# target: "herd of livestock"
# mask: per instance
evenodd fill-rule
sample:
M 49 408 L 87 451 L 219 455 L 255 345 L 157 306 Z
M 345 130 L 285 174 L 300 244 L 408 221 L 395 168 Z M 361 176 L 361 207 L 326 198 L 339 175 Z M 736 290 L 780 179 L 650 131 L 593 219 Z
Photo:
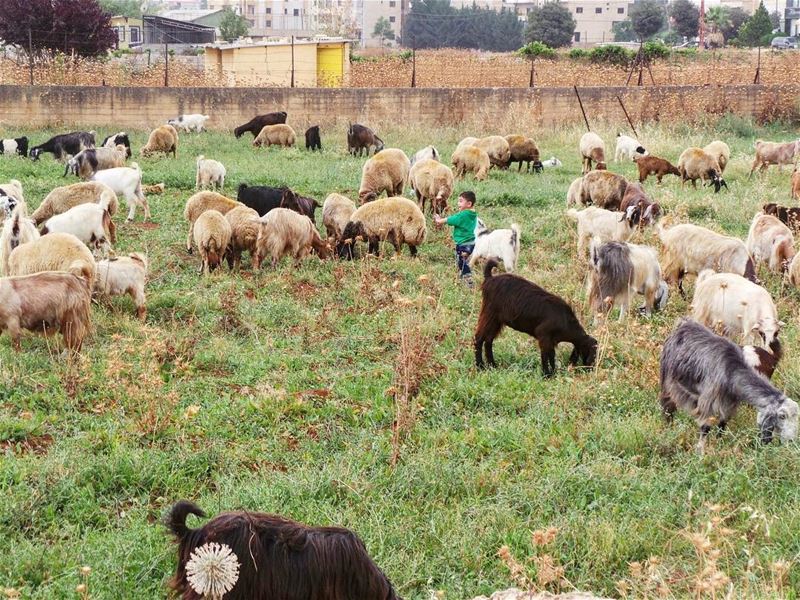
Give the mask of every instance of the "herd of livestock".
M 578 144 L 584 172 L 568 188 L 566 217 L 576 223 L 578 258 L 588 261 L 588 294 L 595 318 L 616 309 L 622 321 L 642 294 L 644 315 L 665 307 L 672 283 L 684 298 L 684 275 L 697 275 L 690 317 L 682 319 L 662 347 L 660 375 L 660 403 L 667 418 L 680 408 L 695 416 L 700 426 L 699 452 L 712 426 L 723 428 L 742 402 L 755 406 L 762 441 L 796 439 L 799 407 L 769 381 L 784 351 L 778 338 L 781 326 L 774 300 L 755 276 L 760 265 L 800 287 L 800 256 L 795 252 L 793 234 L 800 229 L 800 209 L 768 204 L 753 218 L 746 241 L 688 223 L 664 226 L 661 208 L 641 185 L 653 174 L 660 183 L 668 174 L 721 191 L 731 152 L 723 140 L 683 151 L 676 165 L 652 155 L 634 138 L 617 135 L 615 160 L 634 160 L 639 171 L 638 183 L 606 169 L 605 142 L 595 133 L 586 133 Z M 227 170 L 221 162 L 201 156 L 196 159 L 195 193 L 186 201 L 184 216 L 188 222 L 187 251 L 197 248 L 204 274 L 226 262 L 237 270 L 246 251 L 256 270 L 268 255 L 274 265 L 287 255 L 298 261 L 308 254 L 354 258 L 362 241 L 376 256 L 384 242 L 399 250 L 406 244 L 414 257 L 427 236 L 426 203 L 431 213 L 446 213 L 456 179 L 470 173 L 479 181 L 488 177 L 491 169 L 507 169 L 515 162 L 533 172 L 562 165 L 555 157 L 542 162 L 535 140 L 519 135 L 464 138 L 445 165 L 435 147 L 427 146 L 410 158 L 400 149 L 388 147 L 370 128 L 352 123 L 347 130 L 348 151 L 355 156 L 367 151 L 357 201 L 333 192 L 322 203 L 323 238 L 316 226 L 317 201 L 285 188 L 239 184 L 236 201 L 222 194 Z M 91 295 L 131 295 L 140 318 L 146 317 L 147 257 L 142 253 L 115 256 L 116 228 L 113 219 L 123 198 L 131 221 L 139 208 L 150 218 L 146 193 L 161 193 L 164 186 L 143 186 L 140 166 L 132 161 L 129 136 L 119 131 L 96 146 L 93 131 L 58 135 L 29 150 L 27 137 L 0 140 L 0 152 L 38 158 L 49 152 L 82 182 L 53 189 L 29 215 L 20 181 L 0 182 L 0 276 L 0 331 L 7 330 L 18 350 L 22 330 L 62 333 L 66 348 L 78 352 L 90 328 Z M 181 546 L 179 567 L 173 585 L 187 599 L 201 594 L 187 567 L 197 548 L 221 542 L 239 559 L 236 581 L 225 598 L 286 598 L 285 585 L 297 585 L 296 572 L 305 574 L 311 586 L 333 586 L 327 595 L 299 594 L 291 597 L 354 597 L 383 599 L 396 597 L 391 585 L 366 554 L 360 540 L 347 530 L 312 528 L 270 515 L 228 512 L 196 531 L 185 527 L 187 514 L 203 515 L 197 506 L 179 502 L 168 521 Z M 472 262 L 485 258 L 482 303 L 474 338 L 476 367 L 495 366 L 492 343 L 506 325 L 537 338 L 543 371 L 548 378 L 556 372 L 556 345 L 566 341 L 574 346 L 568 362 L 591 368 L 597 359 L 598 341 L 588 334 L 568 302 L 514 273 L 519 255 L 519 228 L 491 230 L 479 219 Z M 258 116 L 233 131 L 237 138 L 251 132 L 254 146 L 294 146 L 298 139 L 282 111 Z M 202 132 L 207 115 L 183 115 L 153 130 L 139 155 L 177 155 L 180 130 Z M 800 155 L 800 140 L 786 143 L 757 142 L 752 170 L 795 163 Z M 644 226 L 657 229 L 661 250 L 628 241 Z M 295 565 L 282 564 L 278 556 L 286 544 L 303 548 Z M 305 132 L 306 149 L 321 150 L 320 128 L 316 125 Z M 791 198 L 800 196 L 800 172 L 791 174 Z M 260 545 L 251 565 L 240 559 L 253 554 L 251 534 L 255 530 Z M 275 573 L 274 579 L 258 575 L 258 564 Z M 402 197 L 409 186 L 416 200 Z M 506 273 L 493 273 L 500 262 Z

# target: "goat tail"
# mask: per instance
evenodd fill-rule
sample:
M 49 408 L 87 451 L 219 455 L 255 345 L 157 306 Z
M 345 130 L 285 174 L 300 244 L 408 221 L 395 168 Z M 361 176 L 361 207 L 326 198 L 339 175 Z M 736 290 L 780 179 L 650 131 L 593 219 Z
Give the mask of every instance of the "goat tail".
M 492 258 L 487 260 L 484 267 L 484 280 L 487 280 L 491 278 L 493 269 L 498 266 L 498 262 Z
M 138 163 L 137 162 L 133 162 L 130 164 L 130 168 L 134 169 L 140 173 L 141 176 L 141 170 Z
M 187 515 L 192 514 L 199 517 L 206 517 L 205 513 L 198 505 L 186 500 L 180 500 L 171 509 L 165 520 L 165 524 L 167 528 L 177 539 L 180 542 L 194 531 L 186 526 Z

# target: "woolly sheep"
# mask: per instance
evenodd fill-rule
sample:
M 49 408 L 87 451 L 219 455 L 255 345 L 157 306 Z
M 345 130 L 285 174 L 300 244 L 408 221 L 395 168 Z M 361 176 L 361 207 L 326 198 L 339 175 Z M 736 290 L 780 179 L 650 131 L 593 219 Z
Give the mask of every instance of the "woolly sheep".
M 485 180 L 490 166 L 490 159 L 487 153 L 483 150 L 474 146 L 466 146 L 461 148 L 457 148 L 451 156 L 451 161 L 454 166 L 454 173 L 455 177 L 462 177 L 467 172 L 473 172 L 477 181 Z
M 328 238 L 338 243 L 347 224 L 356 207 L 352 200 L 340 194 L 333 193 L 328 195 L 323 204 L 322 211 L 323 225 L 325 226 Z
M 581 203 L 587 205 L 591 204 L 609 210 L 619 210 L 623 198 L 628 186 L 628 182 L 623 176 L 604 170 L 591 171 L 584 175 L 581 190 Z
M 707 268 L 719 272 L 729 272 L 741 275 L 755 283 L 755 271 L 753 262 L 744 243 L 737 238 L 719 234 L 708 229 L 692 224 L 680 224 L 667 229 L 660 222 L 657 226 L 658 235 L 663 245 L 662 271 L 668 283 L 678 282 L 678 287 L 682 297 L 686 297 L 683 287 L 683 279 L 686 274 L 698 274 Z
M 211 209 L 204 212 L 195 220 L 193 231 L 193 237 L 202 261 L 200 269 L 200 274 L 208 274 L 220 265 L 229 245 L 232 233 L 231 226 L 220 211 Z
M 39 238 L 40 234 L 32 220 L 28 218 L 26 203 L 20 202 L 15 207 L 10 217 L 3 222 L 2 231 L 0 234 L 0 275 L 4 275 L 8 273 L 8 260 L 11 253 L 18 246 Z
M 641 210 L 636 206 L 629 207 L 626 213 L 609 211 L 601 208 L 591 206 L 580 211 L 569 209 L 566 214 L 577 223 L 577 231 L 578 239 L 577 246 L 578 256 L 583 257 L 589 241 L 596 237 L 599 242 L 619 241 L 624 242 L 631 238 L 641 218 Z
M 174 159 L 177 156 L 178 134 L 176 129 L 170 125 L 162 125 L 152 131 L 145 146 L 140 149 L 141 156 L 146 157 L 156 153 L 161 152 L 167 155 L 172 152 Z
M 104 202 L 110 215 L 113 216 L 118 211 L 118 201 L 116 193 L 105 183 L 94 181 L 89 181 L 58 187 L 52 190 L 33 213 L 31 218 L 35 224 L 39 225 L 55 215 L 65 212 L 75 206 L 86 203 Z
M 322 240 L 312 221 L 306 216 L 289 209 L 279 207 L 271 211 L 259 219 L 260 225 L 257 242 L 256 261 L 259 266 L 268 253 L 272 257 L 272 268 L 277 267 L 279 261 L 285 256 L 292 256 L 296 266 L 313 249 L 320 258 L 328 258 L 331 248 L 326 242 Z
M 231 239 L 229 245 L 227 258 L 229 266 L 232 270 L 240 268 L 242 252 L 246 250 L 250 253 L 251 261 L 255 267 L 256 246 L 259 230 L 259 225 L 257 221 L 259 215 L 257 211 L 246 206 L 238 206 L 225 213 L 225 218 L 231 226 Z
M 142 206 L 144 214 L 143 221 L 148 221 L 151 216 L 148 200 L 144 194 L 141 183 L 142 173 L 138 163 L 132 162 L 129 167 L 118 167 L 96 172 L 92 177 L 93 181 L 102 183 L 108 186 L 118 195 L 124 197 L 129 209 L 126 221 L 130 222 L 134 220 L 137 207 Z
M 187 252 L 192 254 L 192 248 L 193 232 L 196 220 L 207 210 L 215 210 L 224 215 L 231 210 L 237 207 L 245 205 L 237 201 L 226 197 L 216 192 L 206 191 L 202 191 L 196 193 L 187 200 L 184 210 L 184 218 L 188 221 L 190 226 L 187 238 Z
M 284 147 L 289 147 L 294 146 L 296 139 L 296 135 L 294 131 L 289 125 L 283 124 L 276 124 L 272 125 L 267 125 L 263 127 L 253 142 L 254 147 L 277 145 Z
M 730 160 L 730 149 L 727 143 L 720 140 L 714 140 L 703 148 L 704 152 L 716 159 L 720 169 L 720 174 L 723 174 L 727 165 Z
M 220 162 L 212 159 L 206 159 L 203 155 L 199 155 L 196 161 L 196 190 L 210 185 L 212 188 L 223 189 L 226 172 L 224 165 Z
M 508 167 L 514 162 L 518 162 L 518 171 L 521 171 L 522 163 L 526 162 L 526 172 L 530 172 L 531 168 L 535 172 L 541 171 L 543 167 L 540 161 L 540 155 L 538 147 L 533 139 L 520 135 L 507 135 L 505 138 L 509 145 L 509 150 L 510 154 L 508 162 L 505 166 Z
M 579 144 L 579 150 L 582 158 L 583 166 L 583 174 L 589 173 L 592 169 L 592 161 L 596 162 L 596 169 L 601 170 L 606 169 L 605 156 L 605 147 L 602 138 L 598 135 L 592 132 L 586 132 L 581 138 Z
M 461 140 L 458 144 L 455 150 L 460 150 L 464 148 L 473 146 L 480 139 L 476 137 L 466 137 Z
M 42 235 L 58 232 L 73 234 L 91 249 L 93 248 L 97 251 L 103 250 L 107 253 L 111 248 L 109 241 L 110 237 L 110 223 L 111 219 L 105 204 L 101 203 L 89 203 L 76 206 L 63 213 L 52 217 L 46 221 L 41 231 Z
M 427 232 L 425 218 L 417 203 L 402 197 L 392 197 L 374 201 L 361 206 L 352 215 L 342 234 L 337 250 L 340 257 L 349 258 L 353 257 L 352 247 L 358 237 L 368 242 L 368 252 L 375 255 L 379 254 L 379 244 L 384 241 L 390 241 L 398 254 L 404 244 L 408 245 L 412 257 L 417 256 L 417 247 L 425 241 Z
M 8 273 L 13 276 L 30 274 L 45 271 L 67 271 L 85 279 L 91 288 L 95 279 L 96 267 L 95 260 L 87 246 L 71 233 L 51 233 L 16 247 L 11 253 L 8 260 Z
M 94 293 L 100 296 L 107 297 L 129 294 L 136 305 L 137 318 L 144 320 L 146 316 L 146 307 L 145 286 L 148 269 L 148 261 L 145 255 L 141 253 L 131 253 L 125 256 L 118 256 L 112 259 L 101 260 L 97 264 L 97 273 L 94 285 Z
M 502 262 L 506 272 L 512 273 L 516 268 L 520 250 L 520 226 L 513 222 L 508 229 L 500 229 L 490 230 L 481 219 L 477 219 L 474 231 L 475 243 L 473 251 L 470 256 L 469 265 L 471 269 L 478 259 L 494 259 Z
M 426 200 L 429 201 L 432 213 L 440 214 L 446 211 L 448 207 L 448 201 L 452 193 L 454 180 L 453 172 L 450 168 L 434 159 L 426 159 L 416 163 L 411 168 L 409 174 L 409 183 L 415 193 L 421 209 L 424 213 Z
M 617 162 L 624 159 L 629 161 L 634 160 L 638 157 L 646 156 L 648 152 L 636 139 L 618 132 L 616 140 L 616 147 L 614 160 Z
M 388 148 L 380 151 L 367 160 L 363 166 L 361 182 L 359 190 L 359 200 L 361 204 L 374 200 L 385 191 L 388 197 L 401 195 L 407 182 L 410 169 L 410 161 L 403 151 L 395 148 Z
M 412 167 L 418 162 L 426 159 L 430 159 L 438 161 L 440 159 L 440 155 L 437 149 L 434 146 L 430 145 L 417 151 L 411 159 L 411 163 Z
M 567 207 L 581 205 L 582 203 L 583 189 L 583 177 L 581 176 L 572 181 L 568 189 L 566 197 L 566 203 Z
M 677 167 L 681 174 L 681 187 L 684 187 L 685 181 L 690 180 L 694 188 L 696 188 L 696 180 L 699 179 L 704 183 L 708 180 L 708 185 L 714 185 L 715 193 L 720 191 L 721 187 L 728 187 L 721 175 L 720 167 L 717 162 L 716 158 L 705 152 L 702 148 L 689 147 L 680 155 Z
M 746 246 L 756 266 L 762 263 L 766 263 L 771 271 L 779 273 L 785 271 L 788 267 L 795 255 L 793 234 L 789 228 L 776 217 L 759 213 L 754 217 L 749 230 Z
M 491 165 L 503 168 L 509 164 L 511 154 L 509 144 L 504 137 L 497 135 L 484 137 L 479 139 L 472 145 L 485 151 L 489 157 Z
M 709 269 L 699 273 L 692 303 L 693 319 L 713 329 L 719 328 L 724 335 L 729 338 L 740 337 L 742 343 L 769 346 L 776 337 L 783 323 L 778 320 L 776 307 L 768 291 L 738 275 L 730 273 L 716 273 Z

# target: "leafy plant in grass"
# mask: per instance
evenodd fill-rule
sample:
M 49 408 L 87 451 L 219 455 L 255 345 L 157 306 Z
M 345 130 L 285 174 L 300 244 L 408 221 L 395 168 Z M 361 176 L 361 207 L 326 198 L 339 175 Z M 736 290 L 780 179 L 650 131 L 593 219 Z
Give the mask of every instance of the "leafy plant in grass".
M 607 64 L 624 67 L 628 67 L 635 56 L 635 52 L 620 46 L 612 45 L 605 45 L 593 48 L 589 53 L 589 60 L 594 63 Z
M 589 55 L 589 51 L 582 48 L 571 48 L 567 54 L 570 59 L 575 60 L 579 60 L 586 59 Z

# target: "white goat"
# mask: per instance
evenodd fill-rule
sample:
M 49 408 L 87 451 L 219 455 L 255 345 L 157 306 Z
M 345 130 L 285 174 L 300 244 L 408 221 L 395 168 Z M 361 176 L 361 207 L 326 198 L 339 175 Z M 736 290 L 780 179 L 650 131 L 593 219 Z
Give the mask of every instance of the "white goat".
M 196 189 L 204 188 L 209 185 L 212 188 L 223 189 L 226 173 L 226 169 L 222 163 L 216 160 L 210 159 L 206 159 L 203 155 L 199 155 L 196 161 Z
M 200 132 L 204 130 L 205 123 L 210 117 L 206 115 L 198 114 L 183 114 L 176 118 L 167 120 L 167 123 L 172 126 L 185 132 L 193 131 Z
M 42 229 L 42 236 L 51 233 L 71 233 L 85 244 L 96 251 L 103 250 L 107 253 L 111 248 L 109 240 L 110 236 L 110 224 L 111 218 L 107 210 L 108 202 L 102 200 L 97 203 L 87 203 L 76 206 L 63 213 L 54 216 L 47 220 Z
M 578 241 L 577 248 L 579 257 L 583 257 L 589 241 L 595 237 L 601 242 L 618 241 L 623 242 L 628 240 L 636 230 L 642 211 L 636 206 L 629 206 L 625 213 L 612 211 L 591 206 L 583 210 L 568 209 L 567 215 L 577 222 L 577 229 Z
M 131 254 L 97 262 L 97 273 L 94 285 L 94 293 L 106 297 L 129 294 L 136 305 L 138 317 L 143 320 L 146 315 L 146 307 L 145 286 L 148 267 L 148 262 L 146 256 L 140 253 L 131 253 Z
M 771 271 L 779 273 L 787 269 L 795 255 L 793 234 L 791 230 L 775 216 L 759 213 L 753 218 L 746 243 L 747 249 L 756 265 L 766 263 Z
M 469 262 L 471 268 L 478 259 L 491 259 L 502 260 L 506 272 L 513 272 L 516 268 L 520 250 L 520 228 L 516 223 L 512 223 L 509 229 L 500 229 L 492 230 L 488 229 L 482 220 L 478 219 L 474 230 L 475 244 Z
M 92 180 L 106 184 L 117 194 L 124 197 L 129 209 L 126 221 L 133 221 L 137 206 L 143 207 L 145 222 L 151 217 L 148 202 L 142 190 L 141 182 L 142 176 L 138 163 L 134 162 L 128 167 L 120 167 L 99 171 L 92 176 Z
M 623 159 L 628 160 L 633 160 L 637 157 L 645 156 L 649 153 L 636 139 L 629 136 L 618 133 L 614 160 L 617 162 Z

